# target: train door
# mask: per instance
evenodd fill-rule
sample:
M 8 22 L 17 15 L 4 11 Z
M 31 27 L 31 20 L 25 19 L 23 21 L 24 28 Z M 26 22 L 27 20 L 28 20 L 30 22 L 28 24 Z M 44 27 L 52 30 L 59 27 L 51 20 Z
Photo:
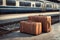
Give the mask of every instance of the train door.
M 52 6 L 54 6 L 50 3 L 46 3 L 46 10 L 48 11 L 51 10 L 49 11 L 53 10 Z
M 55 11 L 56 10 L 59 8 L 59 5 L 55 3 L 53 3 L 53 7 Z
M 44 10 L 43 7 L 44 7 L 42 2 L 38 2 L 40 3 L 35 3 L 35 5 L 38 9 L 39 7 L 41 12 L 42 11 Z

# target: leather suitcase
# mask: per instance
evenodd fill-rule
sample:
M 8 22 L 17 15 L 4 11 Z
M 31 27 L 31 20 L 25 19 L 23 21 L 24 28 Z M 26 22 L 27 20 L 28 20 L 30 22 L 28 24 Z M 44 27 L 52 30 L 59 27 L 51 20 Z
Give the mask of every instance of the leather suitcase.
M 42 24 L 39 22 L 31 22 L 25 21 L 21 21 L 20 24 L 20 32 L 27 33 L 31 34 L 38 35 L 41 33 L 42 33 Z
M 51 16 L 30 16 L 29 15 L 28 20 L 36 22 L 41 22 L 42 24 L 42 31 L 45 32 L 50 32 L 51 30 Z

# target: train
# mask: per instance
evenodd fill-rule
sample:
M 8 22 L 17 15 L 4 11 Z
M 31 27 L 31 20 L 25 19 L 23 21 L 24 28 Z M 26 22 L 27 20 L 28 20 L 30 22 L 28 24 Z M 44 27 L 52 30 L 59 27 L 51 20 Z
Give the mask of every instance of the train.
M 24 12 L 37 12 L 50 11 L 59 11 L 60 10 L 60 6 L 56 3 L 48 1 L 39 1 L 35 0 L 37 1 L 27 0 L 0 0 L 0 13 L 16 13 L 20 12 L 18 13 L 22 12 L 26 13 Z

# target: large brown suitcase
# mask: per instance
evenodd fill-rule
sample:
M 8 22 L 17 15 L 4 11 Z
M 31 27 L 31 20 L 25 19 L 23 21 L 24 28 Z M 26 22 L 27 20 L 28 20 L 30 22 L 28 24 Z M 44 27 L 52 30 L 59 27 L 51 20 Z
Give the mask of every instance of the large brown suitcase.
M 50 32 L 51 30 L 51 16 L 30 16 L 29 15 L 28 20 L 36 22 L 41 22 L 42 24 L 42 31 L 45 32 Z
M 20 24 L 20 32 L 27 33 L 31 34 L 38 35 L 41 33 L 42 33 L 42 24 L 39 22 L 31 22 L 25 21 L 21 21 Z

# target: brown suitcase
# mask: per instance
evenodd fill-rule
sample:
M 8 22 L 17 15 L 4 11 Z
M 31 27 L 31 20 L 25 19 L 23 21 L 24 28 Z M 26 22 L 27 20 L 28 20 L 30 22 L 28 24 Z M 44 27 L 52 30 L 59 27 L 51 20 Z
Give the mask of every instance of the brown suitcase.
M 38 35 L 41 33 L 42 33 L 42 24 L 39 22 L 31 22 L 25 21 L 21 21 L 20 24 L 20 32 L 27 33 L 31 34 Z
M 42 24 L 42 31 L 45 32 L 50 32 L 51 30 L 51 16 L 30 16 L 29 15 L 28 20 L 36 22 L 41 22 Z

